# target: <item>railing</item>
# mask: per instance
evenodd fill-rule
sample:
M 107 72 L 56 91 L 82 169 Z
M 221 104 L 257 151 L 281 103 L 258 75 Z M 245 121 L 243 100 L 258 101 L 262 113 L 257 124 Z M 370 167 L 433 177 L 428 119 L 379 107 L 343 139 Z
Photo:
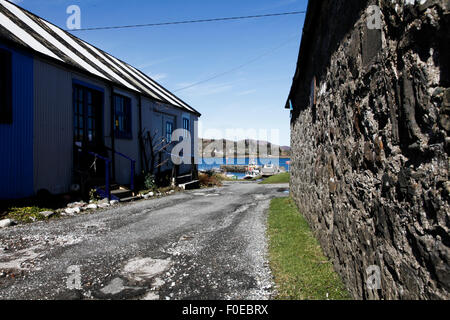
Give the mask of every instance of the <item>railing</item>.
M 111 160 L 96 153 L 89 151 L 85 150 L 81 147 L 77 145 L 75 145 L 79 152 L 84 152 L 93 156 L 97 159 L 97 158 L 104 161 L 105 163 L 105 192 L 108 198 L 108 200 L 111 200 L 110 179 Z M 78 160 L 79 158 L 79 153 L 78 154 Z
M 130 191 L 134 191 L 135 188 L 134 183 L 135 171 L 136 161 L 133 159 L 117 151 L 113 150 L 110 148 L 106 147 L 106 149 L 112 152 L 117 155 L 122 157 L 130 161 L 131 167 L 130 187 Z

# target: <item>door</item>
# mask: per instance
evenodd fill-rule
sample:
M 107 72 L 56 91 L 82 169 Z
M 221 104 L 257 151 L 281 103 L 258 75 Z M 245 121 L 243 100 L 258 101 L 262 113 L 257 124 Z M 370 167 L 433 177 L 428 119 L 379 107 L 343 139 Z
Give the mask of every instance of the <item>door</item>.
M 99 91 L 78 85 L 74 85 L 74 120 L 75 166 L 82 171 L 88 171 L 91 176 L 98 177 L 103 177 L 105 173 L 105 163 L 88 152 L 95 153 L 104 156 L 106 155 L 106 150 L 104 146 L 103 136 L 102 132 L 103 128 L 102 124 L 103 120 L 103 93 Z

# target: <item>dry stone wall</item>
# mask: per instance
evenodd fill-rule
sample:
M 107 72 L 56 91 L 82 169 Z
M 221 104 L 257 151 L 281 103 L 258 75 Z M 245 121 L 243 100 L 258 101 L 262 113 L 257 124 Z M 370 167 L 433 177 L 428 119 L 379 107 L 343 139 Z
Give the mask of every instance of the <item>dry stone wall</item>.
M 319 6 L 312 24 L 307 60 L 300 61 L 291 96 L 293 110 L 291 127 L 292 133 L 292 195 L 299 208 L 309 221 L 324 249 L 354 297 L 360 299 L 450 299 L 450 189 L 449 174 L 450 129 L 449 24 L 449 1 L 380 1 L 324 0 Z M 367 21 L 372 18 L 371 12 L 365 9 L 376 4 L 381 10 L 381 29 L 369 29 Z M 380 271 L 381 286 L 369 286 L 370 281 L 377 267 Z

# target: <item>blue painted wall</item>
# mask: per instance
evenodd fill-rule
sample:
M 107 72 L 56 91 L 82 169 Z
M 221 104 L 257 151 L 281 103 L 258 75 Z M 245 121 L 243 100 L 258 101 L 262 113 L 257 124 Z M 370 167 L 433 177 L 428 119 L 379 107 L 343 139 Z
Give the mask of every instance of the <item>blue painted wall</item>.
M 9 50 L 12 54 L 12 88 L 13 120 L 13 124 L 0 124 L 0 199 L 10 199 L 27 197 L 33 195 L 33 91 L 33 57 L 10 48 L 0 42 L 0 48 Z

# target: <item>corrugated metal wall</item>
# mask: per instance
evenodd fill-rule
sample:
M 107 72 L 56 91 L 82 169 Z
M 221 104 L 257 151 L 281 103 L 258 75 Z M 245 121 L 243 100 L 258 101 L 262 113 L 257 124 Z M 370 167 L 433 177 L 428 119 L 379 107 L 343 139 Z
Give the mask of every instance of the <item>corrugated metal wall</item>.
M 7 199 L 27 197 L 33 195 L 33 61 L 32 57 L 23 53 L 8 48 L 0 43 L 1 48 L 6 49 L 12 52 L 12 82 L 13 120 L 13 124 L 0 124 L 0 199 Z
M 103 125 L 104 142 L 107 147 L 111 147 L 110 124 L 110 86 L 102 82 L 62 68 L 37 59 L 34 65 L 34 79 L 35 83 L 34 94 L 34 120 L 35 124 L 34 133 L 35 138 L 34 151 L 34 192 L 44 189 L 56 194 L 68 192 L 72 182 L 73 172 L 73 103 L 72 99 L 73 85 L 73 79 L 101 88 L 104 92 Z M 160 134 L 165 135 L 165 118 L 172 118 L 168 114 L 173 115 L 174 129 L 182 127 L 182 111 L 173 107 L 158 104 L 144 97 L 142 101 L 143 109 L 143 128 L 147 130 L 157 130 Z M 130 97 L 132 102 L 132 123 L 133 139 L 115 139 L 115 150 L 136 160 L 136 175 L 141 173 L 139 153 L 139 103 L 137 95 L 123 90 L 113 89 L 116 93 Z M 116 182 L 120 184 L 130 184 L 130 161 L 116 155 Z M 191 115 L 191 130 L 197 117 Z M 190 171 L 190 166 L 183 166 L 182 171 Z M 164 167 L 163 171 L 171 168 L 171 164 Z M 155 108 L 165 113 L 153 112 Z
M 193 140 L 194 134 L 194 122 L 197 121 L 198 117 L 194 115 L 185 113 L 181 110 L 167 105 L 163 105 L 147 99 L 143 99 L 143 109 L 142 113 L 143 119 L 143 130 L 152 132 L 152 135 L 156 135 L 156 140 L 160 141 L 161 137 L 164 137 L 166 128 L 165 124 L 168 119 L 174 122 L 174 130 L 181 128 L 183 128 L 183 116 L 190 115 L 191 135 Z M 191 172 L 191 165 L 180 165 L 180 174 L 185 174 Z M 162 171 L 172 169 L 172 163 L 170 162 L 161 168 Z M 194 142 L 192 141 L 192 148 L 191 153 L 194 154 Z M 165 158 L 171 158 L 166 153 Z
M 72 78 L 70 73 L 62 69 L 37 59 L 36 58 L 34 66 L 34 77 L 35 81 L 34 96 L 35 105 L 34 118 L 35 127 L 34 132 L 35 139 L 34 148 L 34 156 L 35 160 L 34 171 L 34 192 L 45 189 L 55 194 L 65 193 L 69 190 L 72 178 L 72 165 L 73 127 L 72 120 L 73 116 L 72 111 Z
M 138 138 L 139 132 L 139 102 L 137 97 L 135 94 L 124 91 L 125 90 L 114 89 L 115 93 L 131 98 L 132 137 L 132 139 L 120 139 L 116 137 L 115 142 L 115 150 L 135 160 L 136 162 L 135 174 L 139 175 L 141 171 L 140 167 L 139 150 L 139 142 Z M 131 176 L 131 165 L 130 161 L 120 156 L 116 155 L 116 181 L 120 184 L 129 184 Z M 106 112 L 108 121 L 109 121 L 110 107 L 107 107 L 108 111 Z

